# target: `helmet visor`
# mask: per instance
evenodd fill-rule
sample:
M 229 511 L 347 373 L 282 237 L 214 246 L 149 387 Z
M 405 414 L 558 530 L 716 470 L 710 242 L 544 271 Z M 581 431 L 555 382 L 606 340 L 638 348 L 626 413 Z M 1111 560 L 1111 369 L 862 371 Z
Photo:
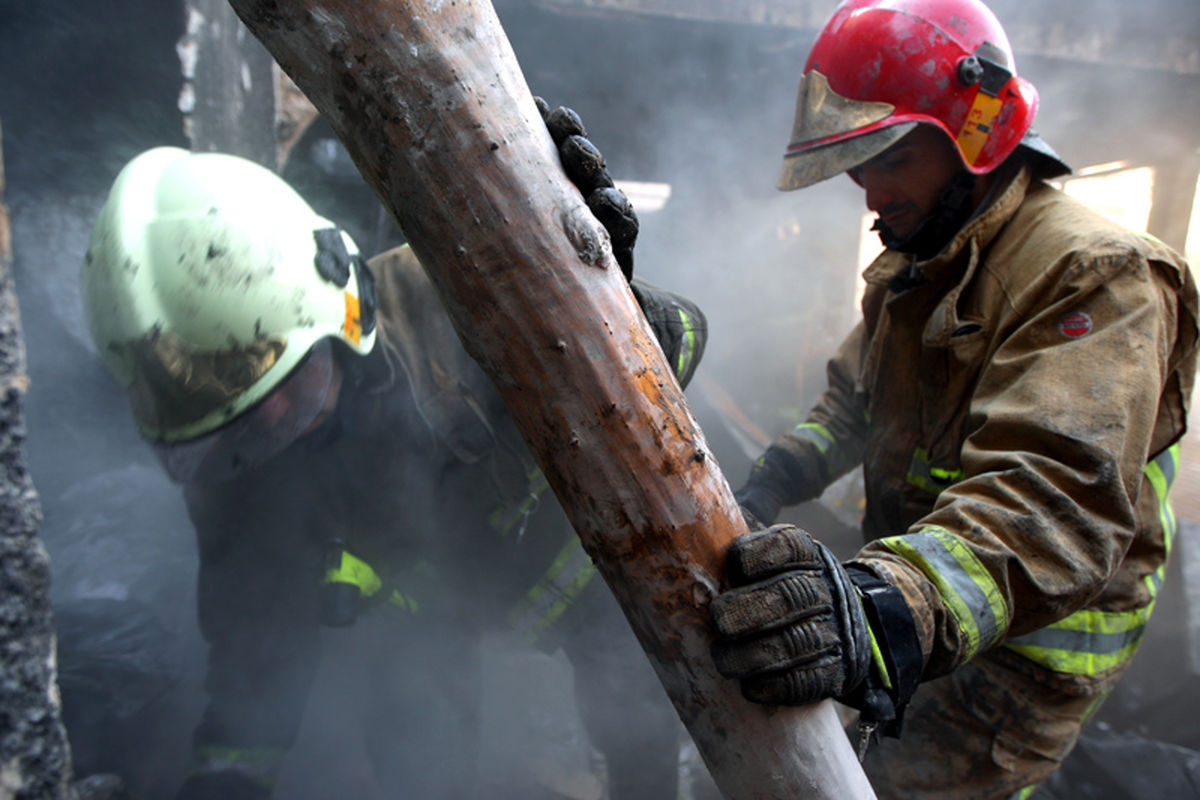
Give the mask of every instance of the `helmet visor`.
M 800 189 L 838 175 L 872 158 L 890 147 L 914 128 L 916 123 L 910 122 L 882 127 L 874 127 L 890 118 L 897 109 L 889 103 L 854 100 L 840 95 L 831 88 L 825 76 L 815 69 L 806 72 L 800 83 L 795 120 L 778 185 L 781 190 Z
M 325 407 L 334 379 L 333 354 L 329 339 L 323 339 L 313 346 L 289 376 L 259 402 L 228 424 L 204 436 L 180 442 L 154 444 L 155 452 L 172 480 L 179 483 L 215 483 L 230 480 L 249 468 L 270 459 L 313 428 Z

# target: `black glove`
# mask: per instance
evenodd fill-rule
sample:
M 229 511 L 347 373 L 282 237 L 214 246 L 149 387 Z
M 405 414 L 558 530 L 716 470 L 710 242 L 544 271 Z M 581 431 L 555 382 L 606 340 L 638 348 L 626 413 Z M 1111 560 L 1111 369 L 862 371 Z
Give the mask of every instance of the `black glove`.
M 895 723 L 887 733 L 897 734 L 902 709 L 918 683 L 923 662 L 912 617 L 899 591 L 859 566 L 843 567 L 825 546 L 794 526 L 779 525 L 739 537 L 729 549 L 729 577 L 734 587 L 715 598 L 711 610 L 716 632 L 712 658 L 723 676 L 740 680 L 743 695 L 750 701 L 767 704 L 803 705 L 831 697 L 863 710 L 863 719 L 872 723 Z M 880 651 L 881 664 L 872 655 L 872 644 Z
M 681 387 L 686 389 L 702 358 L 707 342 L 707 318 L 697 305 L 684 297 L 663 290 L 639 278 L 630 283 L 632 292 Z
M 785 468 L 776 462 L 788 458 L 782 451 L 771 447 L 753 464 L 750 476 L 745 484 L 733 493 L 752 529 L 769 525 L 775 521 L 785 503 L 786 489 L 784 482 L 787 473 Z
M 820 467 L 816 462 L 801 461 L 777 444 L 773 444 L 754 463 L 746 483 L 733 494 L 745 513 L 749 513 L 762 524 L 756 526 L 752 524 L 750 528 L 763 527 L 773 524 L 784 506 L 792 505 L 819 494 L 813 487 L 822 487 L 829 482 L 819 473 Z
M 587 138 L 587 133 L 578 114 L 569 108 L 559 107 L 552 110 L 542 98 L 535 96 L 535 102 L 559 151 L 560 160 L 567 175 L 580 191 L 593 214 L 608 232 L 614 256 L 627 280 L 633 279 L 633 249 L 638 233 L 639 225 L 636 213 L 624 193 L 617 189 L 607 170 L 602 154 Z
M 268 800 L 272 791 L 242 773 L 232 770 L 200 773 L 190 776 L 177 793 L 175 800 Z

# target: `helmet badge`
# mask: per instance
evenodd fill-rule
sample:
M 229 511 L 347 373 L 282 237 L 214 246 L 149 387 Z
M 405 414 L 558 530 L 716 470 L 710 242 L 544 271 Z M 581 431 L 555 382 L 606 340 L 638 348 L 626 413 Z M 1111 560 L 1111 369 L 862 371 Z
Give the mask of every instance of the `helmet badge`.
M 342 330 L 346 338 L 357 346 L 364 335 L 368 335 L 374 330 L 375 322 L 376 301 L 373 277 L 360 256 L 349 252 L 341 229 L 334 227 L 313 230 L 313 235 L 317 248 L 314 263 L 318 273 L 326 280 L 343 289 L 345 312 Z M 357 294 L 346 289 L 354 266 Z
M 1004 53 L 989 42 L 984 42 L 973 55 L 967 56 L 960 61 L 957 68 L 958 79 L 967 87 L 978 84 L 979 88 L 969 111 L 957 136 L 957 143 L 968 164 L 974 166 L 988 139 L 997 118 L 1002 112 L 1005 100 L 1004 91 L 1013 76 L 1013 72 L 1003 64 Z

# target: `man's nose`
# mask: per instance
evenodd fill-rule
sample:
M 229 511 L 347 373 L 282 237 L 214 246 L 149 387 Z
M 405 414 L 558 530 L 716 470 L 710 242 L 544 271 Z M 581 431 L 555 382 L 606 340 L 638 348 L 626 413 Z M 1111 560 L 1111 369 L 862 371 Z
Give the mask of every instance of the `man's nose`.
M 863 180 L 862 185 L 864 190 L 866 207 L 871 213 L 880 213 L 880 211 L 893 203 L 895 195 L 886 182 L 877 180 Z
M 273 428 L 286 418 L 292 406 L 292 400 L 285 391 L 280 391 L 278 388 L 272 392 L 260 403 L 258 419 L 265 428 L 269 429 Z

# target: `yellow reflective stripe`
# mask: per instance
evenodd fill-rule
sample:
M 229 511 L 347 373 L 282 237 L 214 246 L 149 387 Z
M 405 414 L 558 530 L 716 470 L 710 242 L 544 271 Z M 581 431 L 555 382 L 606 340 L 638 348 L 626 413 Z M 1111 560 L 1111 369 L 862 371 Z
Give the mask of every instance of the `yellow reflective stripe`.
M 1052 624 L 1006 642 L 1006 646 L 1038 664 L 1058 672 L 1083 675 L 1094 675 L 1124 663 L 1136 652 L 1153 609 L 1153 601 L 1145 607 L 1128 612 L 1108 612 L 1084 609 Z
M 393 590 L 389 598 L 388 603 L 411 614 L 416 614 L 419 610 L 419 603 L 414 597 L 406 596 L 398 590 Z
M 926 449 L 917 447 L 914 451 L 906 478 L 906 482 L 937 495 L 951 484 L 963 478 L 964 474 L 961 469 L 951 470 L 932 466 Z
M 382 582 L 372 567 L 368 564 L 347 551 L 342 551 L 339 567 L 326 570 L 324 579 L 326 583 L 345 583 L 357 586 L 364 597 L 370 597 L 379 591 L 382 586 Z
M 1164 555 L 1169 556 L 1177 529 L 1177 522 L 1169 500 L 1169 492 L 1178 473 L 1180 461 L 1180 447 L 1178 443 L 1166 450 L 1148 464 L 1145 473 L 1153 488 L 1158 502 L 1158 513 L 1163 532 Z M 1144 578 L 1152 603 L 1165 580 L 1166 558 L 1164 562 L 1152 573 Z
M 944 529 L 930 526 L 914 534 L 881 539 L 880 543 L 919 569 L 934 585 L 957 623 L 964 642 L 964 658 L 970 658 L 983 647 L 992 644 L 1009 626 L 1009 612 L 999 587 L 978 558 L 961 539 Z
M 930 466 L 929 471 L 931 476 L 936 479 L 943 482 L 953 482 L 961 479 L 964 473 L 960 470 L 948 470 Z
M 597 571 L 593 563 L 589 560 L 587 564 L 580 567 L 575 573 L 570 582 L 549 608 L 543 613 L 541 617 L 526 633 L 526 639 L 533 644 L 569 607 L 578 595 L 593 578 Z
M 1180 448 L 1179 443 L 1171 446 L 1147 465 L 1145 473 L 1155 491 L 1158 502 L 1160 521 L 1163 529 L 1165 551 L 1169 555 L 1176 529 L 1176 520 L 1169 499 L 1169 492 L 1179 469 Z
M 685 376 L 689 375 L 694 357 L 696 345 L 696 336 L 695 327 L 691 318 L 683 308 L 678 308 L 678 313 L 680 321 L 683 327 L 683 339 L 676 363 L 676 377 L 682 382 Z
M 1027 800 L 1037 788 L 1039 784 L 1032 784 L 1010 795 L 1009 800 Z
M 264 762 L 281 760 L 286 754 L 286 749 L 271 747 L 238 747 L 218 745 L 204 745 L 196 747 L 195 754 L 202 759 L 207 760 L 212 759 L 229 762 L 235 761 L 248 762 Z
M 1092 675 L 1115 668 L 1130 659 L 1137 650 L 1154 607 L 1157 595 L 1165 576 L 1165 562 L 1144 579 L 1151 600 L 1144 607 L 1124 612 L 1109 612 L 1090 609 L 1083 609 L 1045 627 L 1009 641 L 1006 646 L 1048 669 L 1069 674 Z M 1169 501 L 1169 491 L 1178 472 L 1180 448 L 1176 443 L 1146 465 L 1145 473 L 1156 494 L 1164 539 L 1164 550 L 1169 553 L 1176 523 Z
M 811 422 L 807 422 L 797 425 L 793 430 L 792 435 L 813 444 L 825 461 L 824 468 L 827 473 L 833 476 L 841 475 L 854 466 L 858 456 L 852 458 L 847 455 L 845 447 L 840 444 L 832 432 L 822 424 Z
M 225 771 L 235 771 L 253 780 L 257 783 L 269 789 L 273 786 L 287 751 L 283 748 L 251 747 L 238 747 L 215 745 L 202 745 L 195 749 L 195 761 L 189 774 L 198 774 Z
M 570 605 L 596 573 L 596 568 L 576 537 L 573 533 L 544 574 L 508 614 L 509 623 L 531 643 L 536 641 Z
M 832 433 L 824 426 L 818 423 L 805 422 L 797 425 L 793 432 L 797 437 L 811 442 L 823 456 L 830 448 L 837 442 Z
M 529 494 L 516 508 L 499 508 L 493 511 L 489 517 L 489 523 L 497 533 L 503 536 L 508 534 L 517 523 L 525 520 L 535 511 L 540 501 L 540 496 L 548 487 L 548 481 L 540 469 L 536 467 L 527 474 Z
M 867 629 L 873 661 L 878 674 L 885 688 L 892 689 L 892 681 L 881 649 L 879 645 L 873 629 L 868 624 Z M 861 607 L 862 603 L 862 592 L 856 587 L 855 590 Z
M 868 625 L 868 631 L 873 661 L 878 674 L 885 688 L 891 689 L 893 685 L 884 657 L 873 630 Z

